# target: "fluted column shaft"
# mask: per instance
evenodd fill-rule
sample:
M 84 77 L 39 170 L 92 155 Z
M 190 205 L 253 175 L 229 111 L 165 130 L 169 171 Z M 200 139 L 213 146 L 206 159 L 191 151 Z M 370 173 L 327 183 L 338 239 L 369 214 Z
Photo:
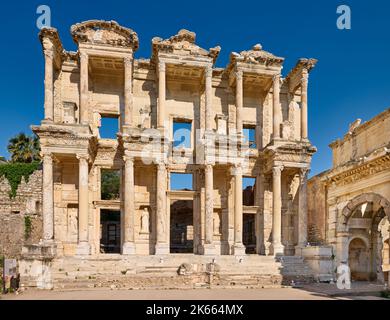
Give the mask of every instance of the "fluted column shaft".
M 157 232 L 156 246 L 155 253 L 158 254 L 169 254 L 169 245 L 167 241 L 168 237 L 167 231 L 168 233 L 167 208 L 166 194 L 167 182 L 167 172 L 165 163 L 158 163 L 157 168 L 157 193 L 156 210 L 157 208 L 156 216 L 157 224 L 156 228 Z
M 213 244 L 213 217 L 214 213 L 213 190 L 213 168 L 211 164 L 206 164 L 205 169 L 205 239 L 204 254 L 215 254 L 215 248 Z
M 282 223 L 281 208 L 281 173 L 284 167 L 280 166 L 274 166 L 273 169 L 273 220 L 272 231 L 273 245 L 274 255 L 279 254 L 283 254 L 282 235 L 282 226 L 281 221 Z
M 308 170 L 304 168 L 300 173 L 299 199 L 298 225 L 298 247 L 305 247 L 307 243 L 307 178 Z
M 53 240 L 54 236 L 54 217 L 53 194 L 53 163 L 52 154 L 44 154 L 43 157 L 43 201 L 42 205 L 43 213 L 43 240 L 48 241 Z
M 236 127 L 237 133 L 242 133 L 242 118 L 243 98 L 243 73 L 241 70 L 237 70 L 239 71 L 236 71 Z
M 166 95 L 166 66 L 165 62 L 159 62 L 158 65 L 159 82 L 158 83 L 158 108 L 157 112 L 158 122 L 158 128 L 163 128 L 164 126 L 165 105 Z
M 132 86 L 132 61 L 131 57 L 125 57 L 124 60 L 124 116 L 123 123 L 127 126 L 131 126 L 132 124 L 133 101 Z
M 205 113 L 206 130 L 208 131 L 212 129 L 212 67 L 210 66 L 205 69 Z
M 44 89 L 45 93 L 44 100 L 44 119 L 52 122 L 54 119 L 54 78 L 54 67 L 53 63 L 54 58 L 54 54 L 53 50 L 46 49 L 44 50 L 45 62 L 45 70 Z
M 302 140 L 307 140 L 308 138 L 308 73 L 304 72 L 301 82 L 302 93 L 301 94 L 301 136 Z
M 134 223 L 134 216 L 135 212 L 134 201 L 135 201 L 134 196 L 135 192 L 134 187 L 134 159 L 130 157 L 125 156 L 124 158 L 125 164 L 124 171 L 124 220 L 124 232 L 122 254 L 135 254 L 135 248 Z
M 282 119 L 281 109 L 280 104 L 280 74 L 278 74 L 274 76 L 273 81 L 273 137 L 276 138 L 280 138 L 280 126 Z
M 89 254 L 88 231 L 88 224 L 89 202 L 88 177 L 88 155 L 84 154 L 76 155 L 79 160 L 79 190 L 78 194 L 79 210 L 78 214 L 79 230 L 79 237 L 78 254 Z
M 88 124 L 88 56 L 85 52 L 81 52 L 83 53 L 80 53 L 80 101 L 79 105 L 80 119 L 80 123 L 85 125 Z
M 234 200 L 234 240 L 233 255 L 240 255 L 245 254 L 245 248 L 243 244 L 243 198 L 242 191 L 243 193 L 242 186 L 242 169 L 240 165 L 236 165 L 234 168 Z

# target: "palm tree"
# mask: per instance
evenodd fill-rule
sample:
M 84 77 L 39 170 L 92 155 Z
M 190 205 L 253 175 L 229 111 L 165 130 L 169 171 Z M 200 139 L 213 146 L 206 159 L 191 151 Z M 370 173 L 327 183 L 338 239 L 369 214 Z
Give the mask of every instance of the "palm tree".
M 8 149 L 11 155 L 11 162 L 18 162 L 29 163 L 40 160 L 40 156 L 39 151 L 40 153 L 39 139 L 36 137 L 29 136 L 23 133 L 19 133 L 19 134 L 9 140 Z

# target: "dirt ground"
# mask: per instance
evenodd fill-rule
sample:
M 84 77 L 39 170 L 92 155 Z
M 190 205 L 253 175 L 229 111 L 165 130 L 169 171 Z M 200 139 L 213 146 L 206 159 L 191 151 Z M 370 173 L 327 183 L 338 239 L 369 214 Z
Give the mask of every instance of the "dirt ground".
M 358 288 L 349 292 L 342 292 L 329 285 L 314 285 L 301 288 L 279 288 L 257 289 L 204 289 L 182 290 L 123 290 L 97 289 L 73 290 L 45 290 L 29 289 L 18 294 L 14 293 L 0 296 L 1 300 L 106 300 L 336 300 L 375 300 L 379 299 L 378 294 L 381 288 L 374 285 L 370 287 Z

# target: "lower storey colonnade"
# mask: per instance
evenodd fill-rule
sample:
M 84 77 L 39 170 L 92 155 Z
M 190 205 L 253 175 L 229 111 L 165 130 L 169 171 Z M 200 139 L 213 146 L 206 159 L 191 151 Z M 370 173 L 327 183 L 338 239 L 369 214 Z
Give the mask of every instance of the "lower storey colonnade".
M 95 187 L 92 182 L 94 169 L 100 170 L 99 166 L 91 165 L 88 154 L 77 154 L 74 160 L 77 164 L 78 170 L 73 172 L 78 177 L 76 187 L 77 197 L 76 240 L 74 255 L 85 255 L 103 253 L 102 249 L 93 244 L 99 241 L 117 242 L 118 252 L 124 255 L 141 254 L 167 254 L 181 252 L 188 252 L 207 255 L 218 255 L 223 254 L 242 255 L 249 253 L 273 255 L 300 254 L 299 249 L 305 247 L 307 242 L 307 198 L 306 191 L 307 169 L 287 169 L 280 165 L 272 166 L 272 172 L 256 174 L 254 187 L 248 189 L 253 196 L 253 203 L 246 203 L 248 187 L 243 186 L 243 170 L 240 165 L 225 167 L 225 175 L 221 177 L 220 167 L 217 175 L 214 165 L 208 164 L 199 167 L 193 172 L 194 176 L 193 190 L 172 190 L 169 186 L 171 169 L 163 162 L 150 165 L 147 171 L 152 173 L 154 186 L 147 186 L 150 190 L 148 203 L 140 205 L 137 200 L 136 161 L 132 157 L 124 156 L 121 172 L 121 190 L 119 200 L 108 202 L 116 204 L 119 218 L 115 223 L 109 223 L 102 227 L 102 222 L 94 216 L 110 207 L 101 199 L 96 199 Z M 53 184 L 63 193 L 62 187 L 57 187 L 64 184 L 65 178 L 55 178 L 53 173 L 61 167 L 61 160 L 54 161 L 54 154 L 44 154 L 43 159 L 43 242 L 59 244 L 70 242 L 66 234 L 57 235 L 55 222 L 62 219 L 57 216 L 65 213 L 56 212 L 58 205 Z M 137 248 L 141 244 L 145 250 L 141 253 Z M 291 215 L 297 222 L 289 222 Z M 116 233 L 114 240 L 106 240 Z M 189 218 L 185 218 L 185 212 L 190 212 Z M 291 191 L 297 185 L 296 190 Z

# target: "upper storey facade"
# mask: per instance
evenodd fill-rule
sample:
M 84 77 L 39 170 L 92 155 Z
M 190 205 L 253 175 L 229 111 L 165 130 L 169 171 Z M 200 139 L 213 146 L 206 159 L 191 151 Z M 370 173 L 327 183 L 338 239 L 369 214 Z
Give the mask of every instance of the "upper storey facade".
M 216 68 L 215 63 L 220 51 L 219 46 L 206 50 L 195 44 L 195 33 L 183 29 L 168 39 L 152 38 L 152 54 L 150 59 L 135 59 L 134 54 L 139 45 L 137 34 L 130 29 L 123 27 L 112 21 L 88 21 L 71 26 L 71 34 L 78 47 L 77 52 L 67 52 L 63 47 L 56 29 L 50 28 L 41 30 L 40 36 L 45 57 L 45 115 L 40 128 L 35 129 L 37 133 L 54 124 L 66 131 L 71 129 L 74 134 L 99 139 L 99 130 L 102 117 L 118 118 L 118 130 L 125 139 L 148 128 L 163 130 L 168 140 L 172 140 L 172 123 L 176 120 L 192 123 L 192 140 L 195 141 L 197 129 L 225 135 L 241 134 L 243 129 L 254 130 L 256 149 L 261 150 L 279 140 L 293 142 L 308 142 L 307 121 L 307 98 L 308 74 L 316 63 L 316 59 L 301 59 L 286 77 L 282 78 L 281 72 L 284 59 L 267 52 L 258 43 L 251 50 L 231 53 L 229 63 L 226 68 Z

